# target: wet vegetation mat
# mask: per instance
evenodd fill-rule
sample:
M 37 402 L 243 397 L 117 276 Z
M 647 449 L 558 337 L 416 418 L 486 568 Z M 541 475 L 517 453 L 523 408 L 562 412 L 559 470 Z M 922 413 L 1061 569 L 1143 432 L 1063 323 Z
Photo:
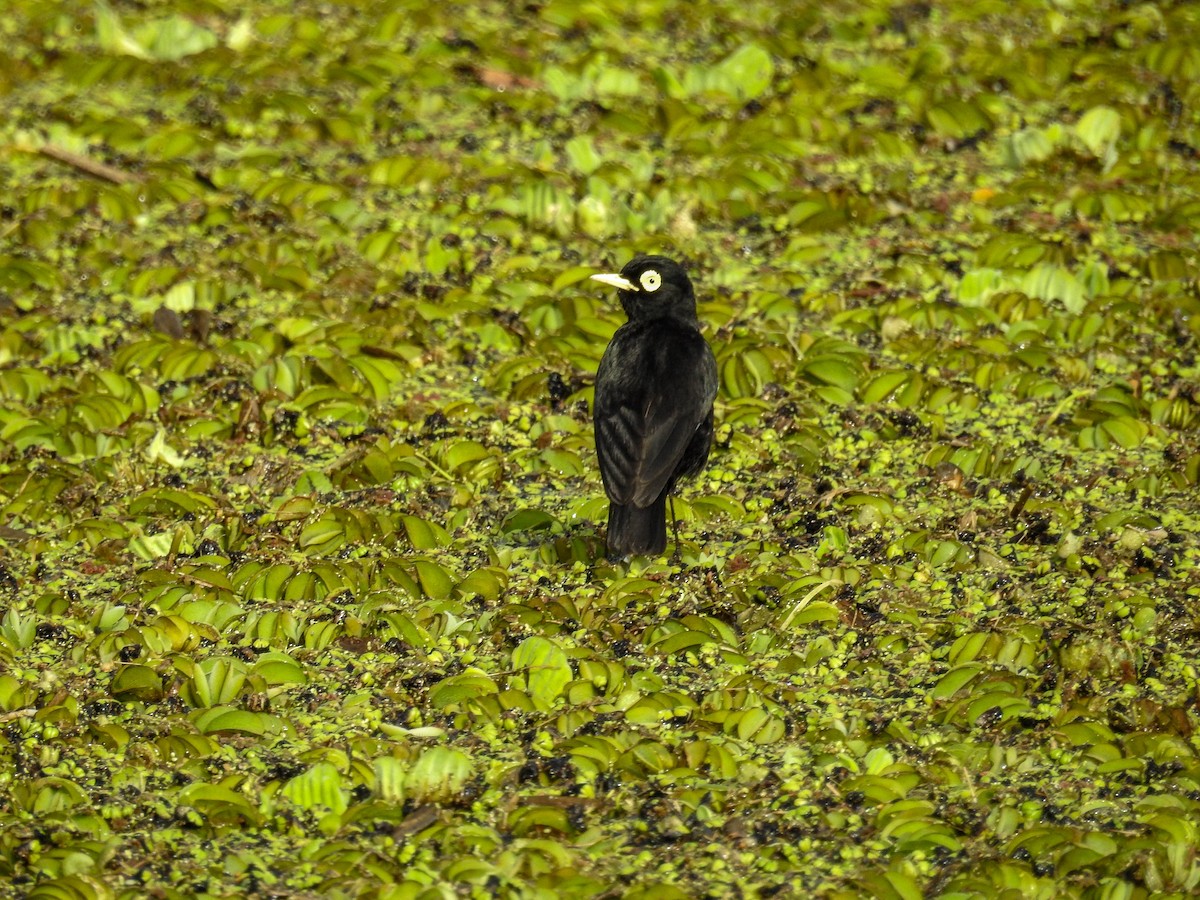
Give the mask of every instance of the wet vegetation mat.
M 1190 2 L 544 2 L 7 0 L 0 32 L 0 896 L 77 900 L 144 897 L 634 897 L 1133 898 L 1193 896 L 1200 887 L 1200 578 L 1200 298 L 1200 7 Z M 711 464 L 679 497 L 680 557 L 608 562 L 589 405 L 598 357 L 622 317 L 613 292 L 587 280 L 644 251 L 687 261 L 721 377 Z

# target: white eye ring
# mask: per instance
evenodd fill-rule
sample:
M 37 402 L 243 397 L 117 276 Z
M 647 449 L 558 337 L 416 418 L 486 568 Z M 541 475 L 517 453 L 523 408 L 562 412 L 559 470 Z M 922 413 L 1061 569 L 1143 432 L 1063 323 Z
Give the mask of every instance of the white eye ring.
M 658 272 L 654 271 L 647 271 L 642 273 L 639 280 L 644 290 L 648 292 L 654 292 L 660 287 L 662 280 Z

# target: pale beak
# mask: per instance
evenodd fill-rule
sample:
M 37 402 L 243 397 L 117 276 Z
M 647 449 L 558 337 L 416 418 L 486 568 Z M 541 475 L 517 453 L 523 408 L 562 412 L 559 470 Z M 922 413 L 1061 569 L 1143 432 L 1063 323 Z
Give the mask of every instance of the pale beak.
M 635 284 L 618 274 L 594 274 L 589 278 L 607 285 L 622 290 L 633 292 L 639 292 L 640 290 Z

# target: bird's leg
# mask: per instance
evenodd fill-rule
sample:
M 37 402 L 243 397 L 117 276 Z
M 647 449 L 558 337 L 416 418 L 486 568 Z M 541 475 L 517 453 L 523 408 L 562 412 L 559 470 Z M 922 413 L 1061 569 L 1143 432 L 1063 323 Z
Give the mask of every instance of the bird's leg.
M 678 526 L 678 522 L 675 516 L 673 501 L 673 493 L 668 495 L 668 500 L 674 537 L 675 548 L 674 553 L 672 558 L 674 562 L 681 563 L 681 550 L 679 541 Z

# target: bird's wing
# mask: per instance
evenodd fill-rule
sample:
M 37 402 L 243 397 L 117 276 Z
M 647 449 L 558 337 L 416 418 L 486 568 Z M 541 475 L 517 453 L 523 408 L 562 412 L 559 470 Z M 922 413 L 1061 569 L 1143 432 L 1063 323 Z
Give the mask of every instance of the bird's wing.
M 708 415 L 716 390 L 716 371 L 711 352 L 697 334 L 697 340 L 674 350 L 671 369 L 656 373 L 657 377 L 641 390 L 598 399 L 596 422 L 596 441 L 602 478 L 612 502 L 643 507 L 652 503 L 671 480 L 698 427 Z

